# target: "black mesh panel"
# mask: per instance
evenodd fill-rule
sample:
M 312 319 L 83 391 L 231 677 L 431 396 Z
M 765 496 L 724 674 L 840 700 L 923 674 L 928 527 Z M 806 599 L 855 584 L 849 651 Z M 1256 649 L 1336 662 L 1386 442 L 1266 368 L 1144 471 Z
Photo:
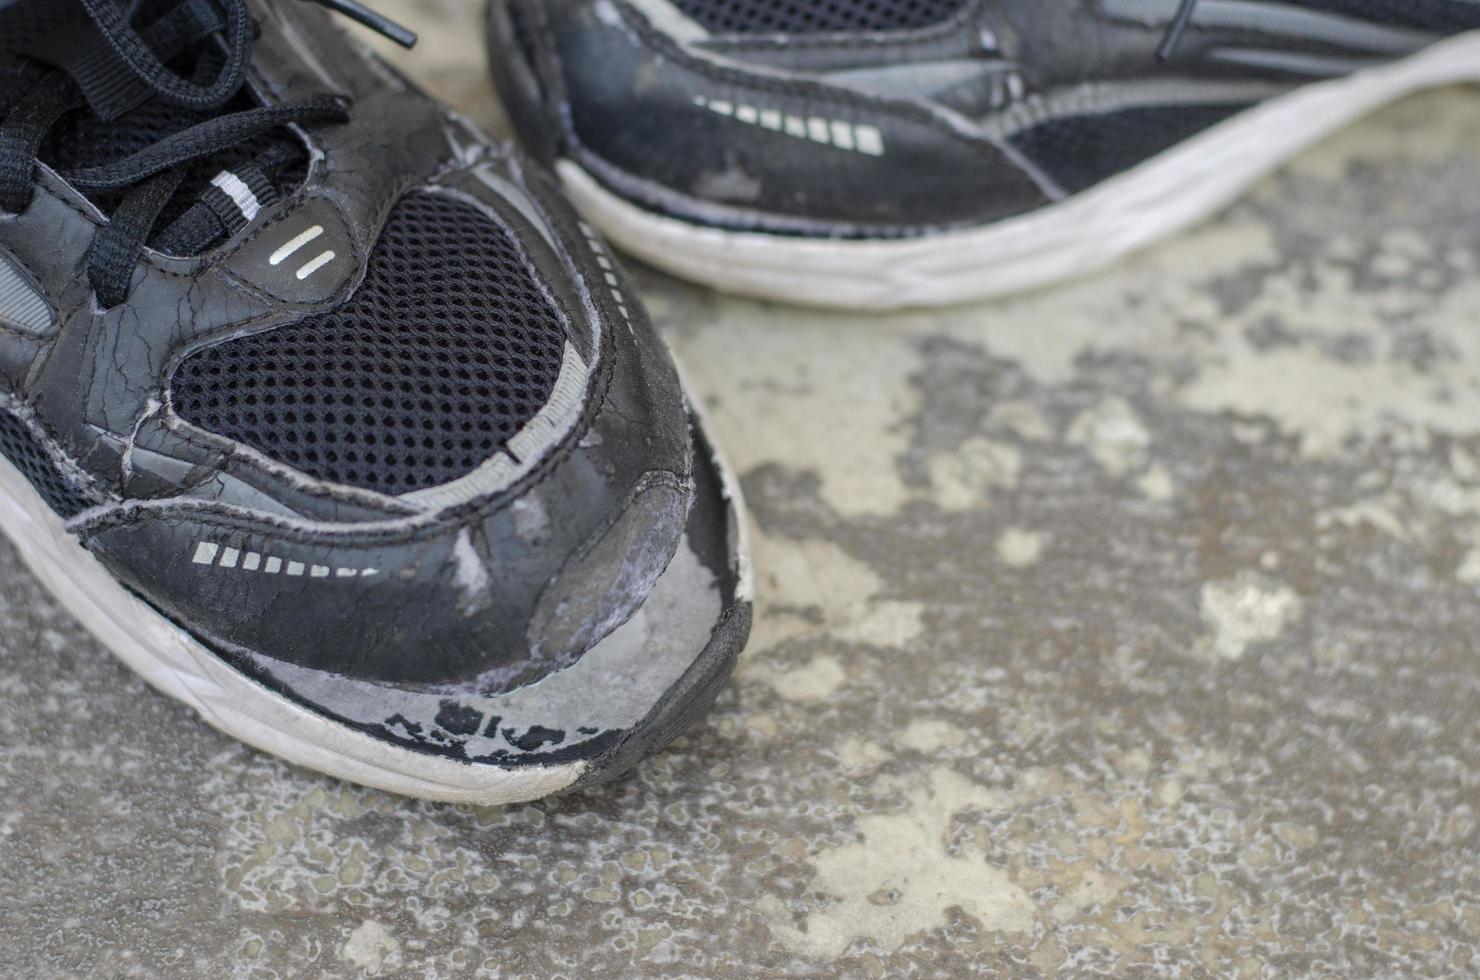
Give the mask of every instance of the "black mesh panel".
M 1078 192 L 1141 163 L 1247 107 L 1243 103 L 1141 107 L 1050 120 L 1011 136 L 1011 142 L 1067 191 Z
M 1480 27 L 1480 6 L 1462 0 L 1335 0 L 1294 0 L 1298 5 L 1324 11 L 1385 24 L 1398 25 L 1442 33 L 1452 33 Z
M 964 0 L 675 0 L 675 5 L 691 18 L 714 33 L 813 33 L 898 31 L 924 28 L 947 20 L 964 6 Z
M 396 208 L 370 259 L 367 280 L 344 306 L 295 324 L 205 349 L 185 360 L 175 374 L 171 396 L 176 413 L 201 427 L 240 442 L 318 478 L 396 495 L 459 479 L 494 455 L 548 400 L 563 361 L 564 324 L 552 301 L 541 291 L 511 238 L 474 207 L 441 194 L 408 195 Z
M 64 518 L 71 518 L 91 505 L 91 501 L 60 472 L 46 448 L 23 422 L 7 410 L 0 408 L 0 454 L 25 477 L 53 510 Z

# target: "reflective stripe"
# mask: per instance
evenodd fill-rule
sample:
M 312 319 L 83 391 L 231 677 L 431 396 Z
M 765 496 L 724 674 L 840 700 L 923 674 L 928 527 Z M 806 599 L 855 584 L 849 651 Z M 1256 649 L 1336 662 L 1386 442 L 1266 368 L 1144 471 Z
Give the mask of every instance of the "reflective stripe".
M 315 225 L 296 236 L 278 249 L 270 256 L 269 261 L 270 266 L 277 266 L 304 246 L 324 233 L 324 228 L 320 225 Z
M 0 324 L 11 325 L 33 333 L 41 333 L 51 327 L 53 321 L 51 309 L 34 287 L 4 256 L 0 254 Z

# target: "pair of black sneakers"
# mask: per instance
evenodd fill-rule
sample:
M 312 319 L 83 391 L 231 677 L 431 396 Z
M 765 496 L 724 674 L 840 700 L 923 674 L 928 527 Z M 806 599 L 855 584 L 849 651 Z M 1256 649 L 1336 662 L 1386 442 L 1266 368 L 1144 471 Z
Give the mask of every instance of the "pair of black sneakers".
M 740 498 L 605 239 L 677 274 L 752 295 L 865 309 L 943 303 L 1043 284 L 1101 265 L 1216 208 L 1263 171 L 1356 114 L 1418 88 L 1480 75 L 1480 2 L 1452 0 L 494 0 L 489 11 L 493 74 L 531 156 L 500 145 L 424 94 L 341 29 L 347 17 L 406 43 L 407 32 L 354 0 L 0 0 L 0 525 L 57 598 L 133 669 L 228 733 L 311 768 L 405 794 L 487 804 L 532 798 L 614 776 L 686 729 L 721 689 L 749 632 L 751 587 Z

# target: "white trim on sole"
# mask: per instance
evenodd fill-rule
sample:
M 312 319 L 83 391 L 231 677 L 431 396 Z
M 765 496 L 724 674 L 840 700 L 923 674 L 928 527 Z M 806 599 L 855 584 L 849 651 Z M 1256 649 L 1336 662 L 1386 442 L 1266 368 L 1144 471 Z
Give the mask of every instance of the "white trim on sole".
M 946 305 L 1026 290 L 1101 269 L 1131 252 L 1184 229 L 1232 202 L 1252 183 L 1314 143 L 1385 104 L 1424 89 L 1480 79 L 1480 31 L 1447 39 L 1403 60 L 1333 80 L 1309 84 L 1235 116 L 1143 164 L 1074 197 L 1023 216 L 972 229 L 903 240 L 830 240 L 703 227 L 647 211 L 608 191 L 582 167 L 567 159 L 556 165 L 566 191 L 585 216 L 628 253 L 676 275 L 734 293 L 794 303 L 870 311 Z
M 0 457 L 0 525 L 35 575 L 53 596 L 105 646 L 156 689 L 190 706 L 215 728 L 261 750 L 342 779 L 404 795 L 449 802 L 495 805 L 542 798 L 572 785 L 585 771 L 586 762 L 509 769 L 458 762 L 402 748 L 326 719 L 236 671 L 191 636 L 123 588 L 104 567 L 65 530 L 62 523 L 19 472 Z

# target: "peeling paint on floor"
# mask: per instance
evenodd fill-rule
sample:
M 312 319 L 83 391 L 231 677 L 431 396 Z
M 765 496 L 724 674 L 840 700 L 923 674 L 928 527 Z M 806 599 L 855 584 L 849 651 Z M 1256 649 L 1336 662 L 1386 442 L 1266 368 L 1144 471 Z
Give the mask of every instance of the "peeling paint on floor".
M 1480 226 L 1480 97 L 1454 89 L 1403 102 L 1311 151 L 1214 220 L 1094 278 L 985 305 L 880 318 L 823 314 L 717 297 L 640 268 L 635 276 L 706 406 L 753 509 L 759 600 L 754 640 L 709 721 L 624 779 L 553 801 L 495 810 L 417 803 L 319 778 L 229 741 L 116 665 L 0 546 L 0 975 L 227 976 L 1138 976 L 1143 974 L 1444 977 L 1474 974 L 1480 941 L 1480 728 Z M 423 30 L 419 51 L 387 54 L 478 120 L 499 125 L 484 77 L 476 5 L 457 0 L 384 0 L 376 7 Z M 537 534 L 548 515 L 524 515 L 520 533 Z

